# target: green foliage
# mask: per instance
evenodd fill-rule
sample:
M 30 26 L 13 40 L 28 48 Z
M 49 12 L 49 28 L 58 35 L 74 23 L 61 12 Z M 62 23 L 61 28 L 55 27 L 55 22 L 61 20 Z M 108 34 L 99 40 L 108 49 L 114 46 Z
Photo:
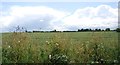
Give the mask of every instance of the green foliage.
M 120 28 L 117 28 L 116 31 L 119 32 L 120 32 Z

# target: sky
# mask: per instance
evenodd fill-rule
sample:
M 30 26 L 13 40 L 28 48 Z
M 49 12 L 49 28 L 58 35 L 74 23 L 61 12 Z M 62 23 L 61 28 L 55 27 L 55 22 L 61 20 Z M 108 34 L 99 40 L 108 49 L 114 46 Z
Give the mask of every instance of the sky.
M 98 28 L 104 29 L 107 28 L 116 29 L 118 26 L 118 3 L 116 2 L 2 2 L 0 8 L 0 14 L 3 16 L 0 16 L 0 22 L 1 24 L 0 29 L 3 29 L 0 32 L 8 32 L 13 31 L 15 27 L 19 25 L 19 26 L 24 27 L 28 30 L 53 30 L 55 29 L 59 31 L 68 30 L 77 30 L 83 28 L 89 28 L 93 29 Z

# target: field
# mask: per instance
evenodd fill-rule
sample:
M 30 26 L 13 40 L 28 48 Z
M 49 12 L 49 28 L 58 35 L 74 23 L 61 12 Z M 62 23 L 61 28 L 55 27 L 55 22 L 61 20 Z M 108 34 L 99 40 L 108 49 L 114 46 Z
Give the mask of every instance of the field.
M 96 63 L 118 63 L 118 52 L 119 54 L 118 45 L 118 33 L 116 32 L 53 32 L 49 33 L 3 33 L 2 36 L 2 63 L 54 63 L 52 64 L 59 63 Z

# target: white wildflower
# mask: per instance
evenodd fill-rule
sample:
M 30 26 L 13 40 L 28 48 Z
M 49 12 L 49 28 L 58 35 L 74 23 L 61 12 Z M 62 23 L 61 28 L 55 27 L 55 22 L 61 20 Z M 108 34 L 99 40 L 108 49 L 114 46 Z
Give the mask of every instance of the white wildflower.
M 100 60 L 103 61 L 103 59 Z
M 57 46 L 60 44 L 56 43 Z
M 22 41 L 17 41 L 20 43 Z
M 62 55 L 62 57 L 66 57 L 66 55 Z
M 49 45 L 51 43 L 48 41 L 45 42 Z
M 10 48 L 10 46 L 7 47 Z
M 96 63 L 99 63 L 97 60 Z
M 45 42 L 48 43 L 48 41 Z
M 93 63 L 94 63 L 94 61 L 90 62 Z
M 114 60 L 115 63 L 119 61 L 115 60 Z
M 104 46 L 101 47 L 104 48 Z
M 49 59 L 51 59 L 51 55 L 49 55 Z

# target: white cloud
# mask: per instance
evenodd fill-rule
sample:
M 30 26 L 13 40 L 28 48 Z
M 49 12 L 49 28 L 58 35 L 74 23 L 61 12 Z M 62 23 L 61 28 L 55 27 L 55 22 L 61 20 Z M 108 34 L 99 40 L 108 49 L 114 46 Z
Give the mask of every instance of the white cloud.
M 113 29 L 117 27 L 118 23 L 118 17 L 117 19 L 118 15 L 118 9 L 117 8 L 113 8 L 107 5 L 101 5 L 97 7 L 87 7 L 82 9 L 78 9 L 71 15 L 63 19 L 64 22 L 66 26 L 68 26 L 71 30 L 71 25 L 72 27 L 81 28 L 107 28 L 108 27 Z
M 0 21 L 3 29 L 7 28 L 11 28 L 12 26 L 16 26 L 18 25 L 23 26 L 30 30 L 42 28 L 40 29 L 45 30 L 51 30 L 55 29 L 60 30 L 77 30 L 79 28 L 108 28 L 106 27 L 112 28 L 116 28 L 118 24 L 118 10 L 117 8 L 113 8 L 107 5 L 101 5 L 97 7 L 87 7 L 80 9 L 78 9 L 73 13 L 61 11 L 48 7 L 42 6 L 24 6 L 26 7 L 18 6 L 13 6 L 8 10 L 10 11 L 4 12 L 3 11 L 3 16 L 0 17 Z
M 28 6 L 24 7 L 18 6 L 14 6 L 10 8 L 10 11 L 6 12 L 7 13 L 9 12 L 9 15 L 7 16 L 2 16 L 0 22 L 1 20 L 2 26 L 3 28 L 8 27 L 6 28 L 10 28 L 10 26 L 16 26 L 18 25 L 26 27 L 29 29 L 31 29 L 40 28 L 40 27 L 44 29 L 53 29 L 53 27 L 57 27 L 55 26 L 59 25 L 58 21 L 61 20 L 61 19 L 69 14 L 70 13 L 66 12 L 59 11 L 55 9 L 43 6 Z

